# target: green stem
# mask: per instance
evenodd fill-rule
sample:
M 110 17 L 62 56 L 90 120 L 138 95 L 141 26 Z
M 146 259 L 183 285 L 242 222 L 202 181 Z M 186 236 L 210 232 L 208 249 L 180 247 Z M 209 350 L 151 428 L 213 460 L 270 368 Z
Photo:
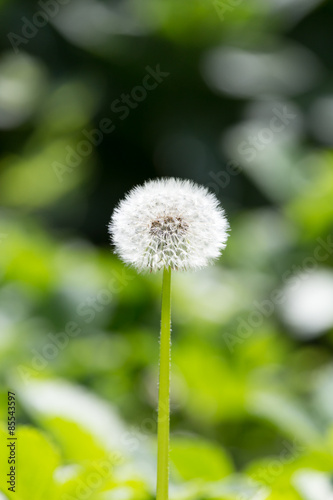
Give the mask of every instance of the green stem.
M 163 275 L 162 298 L 161 328 L 160 343 L 160 361 L 159 384 L 158 419 L 158 446 L 157 469 L 157 491 L 156 500 L 168 500 L 169 464 L 169 432 L 170 410 L 170 366 L 171 342 L 171 268 L 164 269 Z

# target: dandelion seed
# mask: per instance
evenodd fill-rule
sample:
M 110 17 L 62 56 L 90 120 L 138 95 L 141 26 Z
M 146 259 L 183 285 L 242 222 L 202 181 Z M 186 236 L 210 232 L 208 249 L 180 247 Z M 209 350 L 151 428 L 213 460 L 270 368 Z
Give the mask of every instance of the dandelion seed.
M 132 265 L 139 271 L 147 270 L 155 271 L 169 267 L 174 270 L 201 269 L 217 258 L 225 247 L 228 235 L 228 223 L 223 210 L 216 197 L 205 188 L 190 181 L 171 178 L 148 182 L 142 186 L 134 188 L 118 206 L 115 210 L 109 226 L 109 230 L 118 255 L 124 262 Z

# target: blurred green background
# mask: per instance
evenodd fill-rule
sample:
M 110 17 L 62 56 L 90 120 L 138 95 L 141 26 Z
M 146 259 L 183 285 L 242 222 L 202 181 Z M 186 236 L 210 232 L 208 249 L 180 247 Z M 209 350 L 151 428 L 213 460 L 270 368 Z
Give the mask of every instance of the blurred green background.
M 139 275 L 124 266 L 111 252 L 106 229 L 114 204 L 133 186 L 150 178 L 173 176 L 192 179 L 210 188 L 219 197 L 230 219 L 231 233 L 226 251 L 218 264 L 199 273 L 173 273 L 173 295 L 171 499 L 180 500 L 333 500 L 333 366 L 332 362 L 333 320 L 333 149 L 333 3 L 316 0 L 121 0 L 57 0 L 33 1 L 1 0 L 0 5 L 1 24 L 0 95 L 1 162 L 0 167 L 0 335 L 1 499 L 32 500 L 153 500 L 155 487 L 157 382 L 161 275 Z M 16 393 L 18 433 L 17 493 L 7 490 L 7 390 Z

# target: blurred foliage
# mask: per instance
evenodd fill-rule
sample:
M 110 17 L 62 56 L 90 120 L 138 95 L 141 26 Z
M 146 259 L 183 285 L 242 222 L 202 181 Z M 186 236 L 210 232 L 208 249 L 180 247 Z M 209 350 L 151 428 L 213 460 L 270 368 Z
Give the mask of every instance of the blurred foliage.
M 133 185 L 158 176 L 176 176 L 192 179 L 213 189 L 225 207 L 233 230 L 220 264 L 199 273 L 173 273 L 172 398 L 170 496 L 173 500 L 331 500 L 333 496 L 333 370 L 332 366 L 333 304 L 333 173 L 332 2 L 317 0 L 178 1 L 172 0 L 47 0 L 41 1 L 1 0 L 0 7 L 2 26 L 0 69 L 0 281 L 0 434 L 0 498 L 23 500 L 153 500 L 155 492 L 158 342 L 161 275 L 139 275 L 122 265 L 109 250 L 106 227 L 114 205 Z M 7 391 L 15 392 L 17 405 L 17 492 L 7 490 Z M 158 85 L 149 91 L 142 86 L 152 72 Z

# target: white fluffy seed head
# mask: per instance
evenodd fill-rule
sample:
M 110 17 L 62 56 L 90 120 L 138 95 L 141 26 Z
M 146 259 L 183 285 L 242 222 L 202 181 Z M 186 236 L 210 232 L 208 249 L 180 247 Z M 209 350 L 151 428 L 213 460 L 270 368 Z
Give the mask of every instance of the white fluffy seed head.
M 112 242 L 115 246 L 116 252 L 124 262 L 132 265 L 139 271 L 149 270 L 154 271 L 169 267 L 174 270 L 199 269 L 204 267 L 218 257 L 226 245 L 229 225 L 223 210 L 216 197 L 205 188 L 190 181 L 172 178 L 167 178 L 148 182 L 131 190 L 115 209 L 109 225 L 109 230 Z

